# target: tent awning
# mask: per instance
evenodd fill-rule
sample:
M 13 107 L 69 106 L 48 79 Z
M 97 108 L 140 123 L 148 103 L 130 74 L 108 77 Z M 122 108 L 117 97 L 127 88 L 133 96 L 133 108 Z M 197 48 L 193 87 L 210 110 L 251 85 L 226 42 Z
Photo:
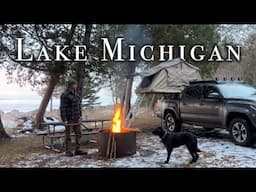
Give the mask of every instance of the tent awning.
M 196 71 L 200 71 L 200 69 L 199 68 L 195 66 L 190 64 L 184 60 L 180 58 L 177 58 L 172 60 L 164 62 L 163 62 L 155 66 L 145 70 L 142 72 L 138 74 L 143 77 L 144 77 L 153 75 L 159 72 L 160 70 L 174 66 L 181 63 L 184 63 L 193 69 L 198 70 Z
M 156 66 L 146 70 L 139 74 L 143 77 L 142 81 L 136 90 L 136 93 L 178 93 L 182 91 L 186 85 L 188 85 L 190 81 L 201 80 L 200 71 L 199 67 L 194 66 L 183 60 L 179 58 L 170 61 L 164 62 Z

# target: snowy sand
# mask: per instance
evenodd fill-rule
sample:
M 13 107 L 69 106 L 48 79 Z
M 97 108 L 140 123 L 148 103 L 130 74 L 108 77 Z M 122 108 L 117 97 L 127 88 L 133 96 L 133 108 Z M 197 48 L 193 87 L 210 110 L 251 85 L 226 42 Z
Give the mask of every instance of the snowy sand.
M 92 168 L 110 167 L 123 168 L 159 168 L 194 167 L 198 168 L 213 167 L 229 167 L 233 168 L 244 167 L 256 167 L 256 148 L 250 148 L 234 145 L 231 141 L 227 140 L 212 138 L 199 138 L 199 147 L 203 152 L 200 153 L 200 157 L 197 163 L 190 165 L 189 162 L 191 158 L 186 148 L 182 147 L 174 149 L 169 164 L 162 164 L 166 158 L 166 151 L 164 147 L 160 142 L 159 138 L 148 133 L 139 133 L 137 141 L 137 153 L 132 156 L 107 161 L 98 156 L 98 151 L 96 147 L 87 149 L 89 154 L 87 156 L 65 157 L 63 153 L 56 153 L 46 150 L 43 152 L 37 153 L 33 153 L 20 161 L 14 165 L 9 165 L 12 167 L 69 167 Z

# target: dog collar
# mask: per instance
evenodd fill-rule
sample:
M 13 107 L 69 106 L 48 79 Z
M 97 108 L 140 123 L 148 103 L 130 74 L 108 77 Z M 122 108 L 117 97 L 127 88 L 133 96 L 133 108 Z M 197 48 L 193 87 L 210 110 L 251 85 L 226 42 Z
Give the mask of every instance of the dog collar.
M 165 134 L 161 137 L 162 140 L 165 139 L 166 135 L 167 137 L 168 132 L 166 130 Z

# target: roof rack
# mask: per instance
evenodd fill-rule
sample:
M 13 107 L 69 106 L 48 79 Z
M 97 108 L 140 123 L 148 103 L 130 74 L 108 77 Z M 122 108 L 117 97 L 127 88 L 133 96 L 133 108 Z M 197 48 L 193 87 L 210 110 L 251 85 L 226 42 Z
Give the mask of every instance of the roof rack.
M 216 80 L 218 81 L 214 80 L 203 80 L 199 81 L 193 81 L 189 82 L 190 85 L 199 84 L 221 84 L 232 83 L 236 83 L 245 84 L 246 82 L 242 80 Z
M 191 81 L 190 84 L 205 84 L 206 83 L 217 84 L 218 82 L 214 80 L 207 80 L 203 81 L 204 80 L 200 81 Z
M 236 83 L 245 84 L 246 82 L 242 80 L 221 80 L 217 82 L 221 84 L 230 83 Z

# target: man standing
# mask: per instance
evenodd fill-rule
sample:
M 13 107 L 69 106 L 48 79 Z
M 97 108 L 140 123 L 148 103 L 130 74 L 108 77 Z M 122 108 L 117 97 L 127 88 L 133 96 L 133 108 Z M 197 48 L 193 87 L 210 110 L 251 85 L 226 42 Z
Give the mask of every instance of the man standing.
M 81 129 L 81 126 L 80 126 L 82 114 L 81 107 L 81 99 L 77 92 L 78 85 L 76 81 L 71 79 L 68 83 L 67 89 L 66 90 L 61 96 L 60 108 L 60 112 L 62 120 L 65 125 L 65 147 L 66 151 L 65 155 L 70 157 L 74 155 L 83 155 L 87 154 L 87 153 L 80 150 Z M 71 150 L 71 132 L 72 128 L 75 134 L 75 153 L 73 154 Z

